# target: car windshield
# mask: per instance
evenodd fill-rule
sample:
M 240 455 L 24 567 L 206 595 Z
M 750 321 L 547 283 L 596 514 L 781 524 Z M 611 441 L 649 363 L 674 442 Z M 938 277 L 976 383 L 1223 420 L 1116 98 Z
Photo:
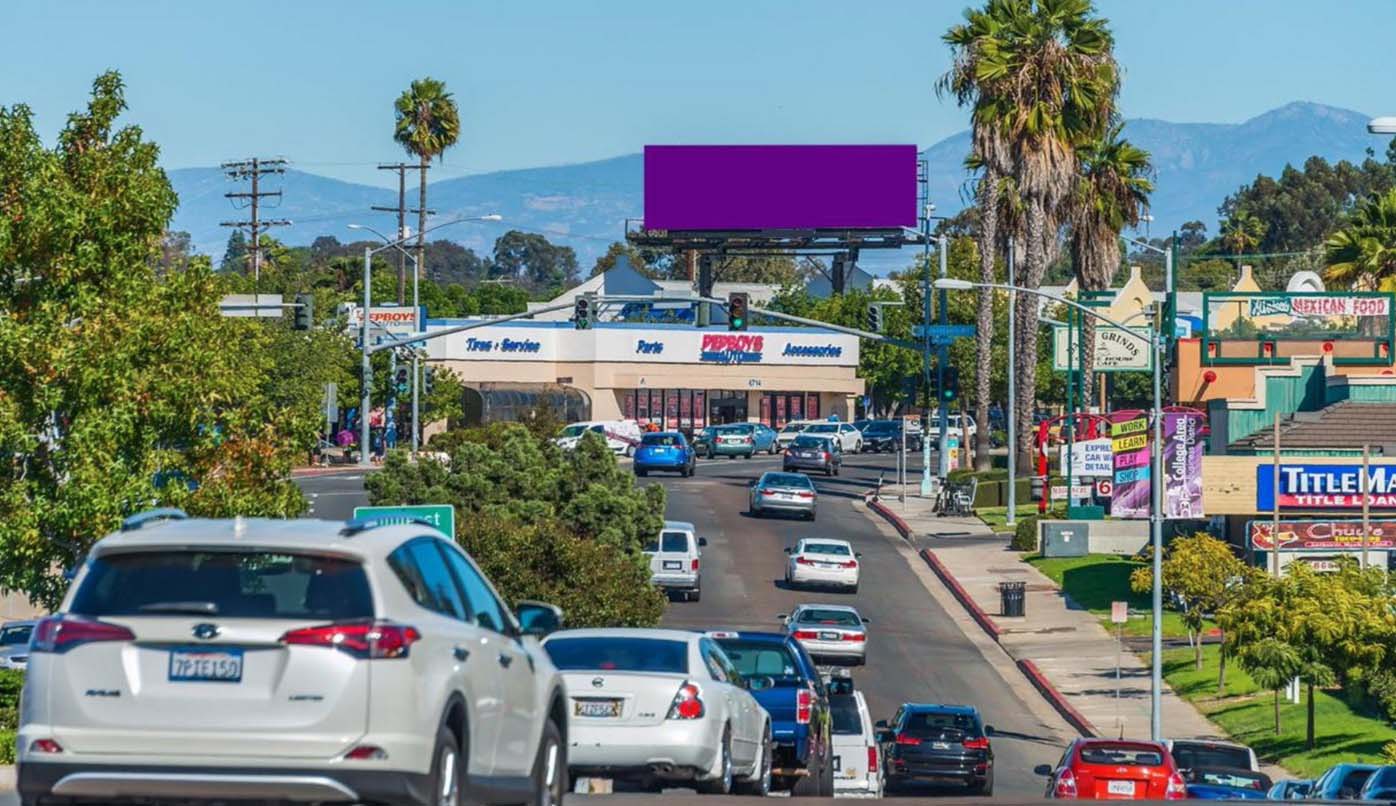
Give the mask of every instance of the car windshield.
M 730 425 L 717 428 L 715 433 L 726 435 L 742 435 L 754 433 L 754 427 L 750 425 Z
M 763 478 L 761 482 L 762 486 L 771 487 L 789 487 L 805 489 L 810 489 L 814 486 L 808 477 L 800 474 L 768 473 Z
M 718 639 L 718 643 L 737 669 L 745 678 L 760 677 L 770 677 L 778 684 L 791 684 L 802 679 L 799 665 L 787 646 L 783 644 L 737 639 Z
M 853 695 L 836 695 L 829 698 L 830 711 L 832 724 L 832 732 L 836 735 L 861 735 L 864 730 L 856 699 Z
M 28 643 L 33 629 L 33 625 L 17 625 L 0 628 L 0 646 L 8 646 Z
M 1215 768 L 1228 768 L 1249 769 L 1251 765 L 1250 755 L 1247 748 L 1196 742 L 1175 742 L 1172 747 L 1171 754 L 1178 767 L 1182 769 Z
M 864 429 L 864 433 L 868 435 L 879 434 L 888 434 L 897 432 L 898 430 L 896 423 L 889 421 L 873 421 Z
M 817 554 L 843 556 L 848 556 L 852 553 L 847 545 L 828 543 L 820 543 L 808 542 L 803 545 L 803 553 L 808 554 Z
M 809 426 L 806 430 L 806 433 L 817 434 L 830 434 L 838 432 L 838 425 L 834 424 L 818 424 Z
M 980 731 L 978 720 L 971 714 L 957 712 L 931 711 L 910 711 L 904 717 L 899 732 L 909 736 L 959 739 L 965 737 L 978 738 Z
M 564 438 L 578 437 L 585 432 L 588 427 L 584 424 L 578 424 L 576 425 L 569 425 L 562 430 L 560 436 Z
M 806 434 L 802 434 L 795 439 L 792 444 L 793 447 L 803 449 L 824 449 L 828 446 L 829 442 L 828 438 L 812 436 Z
M 642 436 L 642 444 L 646 446 L 677 446 L 681 444 L 681 437 L 676 434 L 653 433 Z
M 544 645 L 555 666 L 562 671 L 610 671 L 688 674 L 688 646 L 685 642 L 662 639 L 603 636 L 586 637 L 561 637 L 548 640 Z
M 1350 789 L 1354 792 L 1361 790 L 1369 778 L 1374 773 L 1375 769 L 1362 769 L 1358 768 L 1351 771 L 1344 777 L 1341 789 Z
M 1099 743 L 1083 746 L 1080 751 L 1080 758 L 1083 763 L 1123 766 L 1134 766 L 1155 767 L 1162 766 L 1164 762 L 1162 754 L 1152 747 L 1127 744 L 1107 744 Z
M 796 622 L 804 624 L 822 624 L 852 627 L 861 627 L 862 623 L 857 613 L 851 611 L 817 608 L 808 608 L 799 612 Z
M 1245 789 L 1268 790 L 1271 785 L 1269 778 L 1262 773 L 1250 771 L 1245 769 L 1216 769 L 1194 768 L 1189 771 L 1188 777 L 1191 782 Z
M 800 423 L 788 423 L 781 429 L 782 433 L 788 433 L 799 432 L 805 429 L 807 425 Z
M 196 551 L 167 550 L 105 555 L 93 560 L 69 610 L 74 614 L 89 616 L 179 616 L 200 615 L 240 618 L 349 620 L 374 617 L 374 608 L 366 575 L 359 563 L 345 558 L 264 551 Z

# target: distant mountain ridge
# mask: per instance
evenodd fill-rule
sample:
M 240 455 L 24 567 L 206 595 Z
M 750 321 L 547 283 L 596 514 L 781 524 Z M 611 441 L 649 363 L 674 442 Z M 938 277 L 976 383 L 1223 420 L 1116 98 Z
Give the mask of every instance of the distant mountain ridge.
M 1294 102 L 1237 124 L 1175 123 L 1150 119 L 1128 120 L 1124 134 L 1152 154 L 1157 173 L 1150 231 L 1156 237 L 1189 220 L 1201 219 L 1215 235 L 1217 226 L 1216 209 L 1225 197 L 1260 174 L 1277 175 L 1287 163 L 1299 165 L 1311 155 L 1360 162 L 1369 146 L 1380 153 L 1385 145 L 1365 131 L 1366 114 L 1310 102 Z M 429 205 L 438 212 L 437 221 L 465 215 L 502 214 L 503 222 L 453 225 L 438 234 L 486 254 L 497 236 L 511 228 L 543 232 L 552 240 L 575 248 L 585 274 L 610 242 L 623 238 L 625 219 L 643 215 L 642 155 L 631 154 L 593 162 L 487 173 L 439 181 L 429 186 Z M 347 223 L 366 223 L 386 233 L 396 224 L 392 215 L 368 211 L 369 206 L 396 204 L 395 191 L 332 179 L 292 169 L 263 185 L 284 191 L 280 206 L 265 208 L 264 217 L 292 219 L 294 226 L 275 228 L 271 234 L 291 245 L 308 244 L 321 234 L 352 240 Z M 229 231 L 218 223 L 244 217 L 221 194 L 238 188 L 216 168 L 186 168 L 168 172 L 181 201 L 172 226 L 190 232 L 198 250 L 219 259 Z M 970 143 L 968 131 L 947 137 L 926 149 L 933 200 L 944 215 L 963 209 L 972 189 L 962 164 Z M 409 191 L 409 205 L 415 204 L 415 187 Z

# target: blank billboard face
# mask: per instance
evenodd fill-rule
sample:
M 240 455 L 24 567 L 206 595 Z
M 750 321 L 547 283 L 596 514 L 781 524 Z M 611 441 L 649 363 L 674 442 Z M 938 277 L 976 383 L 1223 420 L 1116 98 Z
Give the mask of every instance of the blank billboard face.
M 915 145 L 773 145 L 739 146 L 653 145 L 644 148 L 644 227 L 674 231 L 788 229 L 895 229 L 917 227 L 917 154 Z

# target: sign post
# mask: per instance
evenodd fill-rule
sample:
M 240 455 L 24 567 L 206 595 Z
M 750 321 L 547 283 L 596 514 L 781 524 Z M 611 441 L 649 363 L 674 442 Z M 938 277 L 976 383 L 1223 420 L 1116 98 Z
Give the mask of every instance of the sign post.
M 1121 664 L 1122 629 L 1128 618 L 1128 603 L 1124 601 L 1112 601 L 1111 610 L 1111 623 L 1115 625 L 1117 643 L 1115 680 L 1116 684 L 1115 702 L 1116 706 L 1116 720 L 1123 736 L 1123 726 L 1120 722 Z
M 443 505 L 432 504 L 426 505 L 376 506 L 364 506 L 354 507 L 353 518 L 375 517 L 385 521 L 407 523 L 414 519 L 423 520 L 431 523 L 448 538 L 455 539 L 455 514 L 453 505 Z

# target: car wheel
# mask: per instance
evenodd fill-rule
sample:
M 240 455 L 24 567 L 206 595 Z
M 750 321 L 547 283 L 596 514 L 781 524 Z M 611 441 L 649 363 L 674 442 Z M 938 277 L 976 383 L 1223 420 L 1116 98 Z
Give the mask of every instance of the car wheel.
M 827 759 L 820 764 L 819 769 L 810 769 L 809 774 L 796 778 L 790 792 L 792 797 L 820 797 L 820 784 L 823 767 L 828 765 Z
M 637 469 L 635 472 L 638 477 L 646 477 L 649 471 L 641 469 Z
M 751 460 L 754 454 L 755 453 L 746 453 L 743 458 L 746 460 Z
M 433 803 L 437 806 L 457 806 L 461 801 L 462 782 L 460 777 L 465 767 L 460 760 L 459 744 L 455 736 L 443 725 L 438 731 L 433 758 L 430 781 Z
M 697 602 L 701 600 L 701 587 L 690 592 L 690 593 L 686 601 Z
M 792 469 L 791 467 L 787 465 L 788 466 L 783 466 L 782 470 L 786 473 L 790 473 L 794 471 Z
M 560 728 L 549 718 L 545 723 L 533 772 L 533 795 L 527 806 L 561 806 L 565 793 L 569 790 L 566 758 Z
M 850 593 L 857 594 L 860 586 L 856 583 L 850 587 Z
M 724 730 L 722 741 L 720 764 L 720 772 L 717 778 L 698 782 L 697 788 L 700 793 L 705 794 L 726 795 L 731 794 L 733 783 L 730 728 Z
M 778 450 L 777 451 L 777 446 L 773 443 L 768 450 L 768 454 L 773 456 L 777 454 Z
M 993 792 L 993 774 L 991 770 L 986 777 L 985 781 L 974 785 L 970 787 L 971 794 L 987 796 L 992 796 Z
M 738 784 L 737 789 L 739 794 L 761 797 L 769 796 L 771 790 L 772 748 L 770 730 L 768 726 L 764 733 L 760 753 L 760 757 L 752 776 Z
M 716 458 L 716 454 L 714 450 L 710 448 L 707 452 L 707 459 L 711 460 Z
M 808 514 L 808 519 L 813 523 L 816 519 L 816 512 L 812 509 Z
M 627 445 L 623 452 L 625 457 L 632 458 L 634 453 L 634 445 Z
M 834 797 L 834 774 L 833 765 L 827 756 L 823 767 L 819 782 L 819 796 L 829 798 Z

